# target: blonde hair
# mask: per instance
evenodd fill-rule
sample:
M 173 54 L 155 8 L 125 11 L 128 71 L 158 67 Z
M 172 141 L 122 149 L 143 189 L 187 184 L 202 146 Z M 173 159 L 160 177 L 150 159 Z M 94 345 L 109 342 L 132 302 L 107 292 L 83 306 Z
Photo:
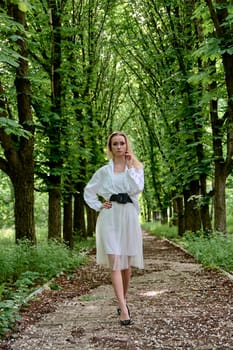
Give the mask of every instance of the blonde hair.
M 107 144 L 107 155 L 109 159 L 113 159 L 113 154 L 111 148 L 111 142 L 113 137 L 116 136 L 123 136 L 124 138 L 125 139 L 127 152 L 131 153 L 133 157 L 133 166 L 137 169 L 139 169 L 143 167 L 142 163 L 137 159 L 133 152 L 131 144 L 129 139 L 125 133 L 121 131 L 115 131 L 108 137 Z

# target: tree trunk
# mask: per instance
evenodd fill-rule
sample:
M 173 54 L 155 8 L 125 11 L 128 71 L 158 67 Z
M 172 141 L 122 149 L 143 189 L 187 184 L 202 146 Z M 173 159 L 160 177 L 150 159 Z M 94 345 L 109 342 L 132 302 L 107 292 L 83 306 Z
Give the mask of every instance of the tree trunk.
M 63 220 L 63 239 L 66 244 L 71 248 L 73 248 L 73 221 L 72 217 L 73 211 L 72 206 L 73 208 L 72 201 L 72 195 L 71 193 L 67 196 L 66 196 L 63 207 L 64 211 Z
M 60 151 L 60 147 L 62 128 L 62 122 L 61 99 L 62 91 L 61 74 L 60 72 L 62 59 L 61 54 L 61 46 L 62 42 L 61 37 L 61 21 L 62 9 L 57 5 L 55 0 L 49 2 L 50 6 L 49 10 L 50 16 L 51 40 L 51 106 L 51 120 L 49 132 L 50 161 L 49 159 L 50 167 L 50 177 L 48 178 L 49 184 L 49 200 L 48 237 L 57 239 L 59 242 L 61 239 L 61 176 L 61 171 L 63 162 L 62 157 L 62 152 Z
M 76 194 L 75 192 L 74 199 L 74 225 L 73 229 L 75 233 L 79 236 L 81 236 L 86 237 L 87 235 L 85 220 L 85 206 L 83 196 L 82 194 L 83 192 L 80 187 L 83 187 L 78 184 L 78 186 L 77 184 L 78 190 Z
M 21 32 L 14 33 L 24 38 L 17 41 L 18 49 L 18 53 L 23 57 L 18 60 L 18 66 L 16 69 L 15 85 L 17 97 L 18 120 L 23 129 L 31 133 L 30 137 L 19 136 L 15 136 L 14 133 L 10 134 L 6 133 L 4 128 L 0 128 L 0 136 L 1 144 L 4 150 L 5 159 L 0 158 L 0 167 L 10 178 L 14 187 L 15 203 L 15 237 L 17 241 L 23 238 L 27 238 L 34 243 L 36 242 L 34 218 L 34 161 L 33 156 L 34 140 L 33 135 L 34 131 L 34 127 L 32 123 L 32 118 L 30 98 L 30 82 L 28 78 L 28 62 L 26 59 L 28 55 L 27 43 L 25 33 Z M 8 12 L 16 22 L 21 24 L 25 29 L 26 25 L 25 13 L 19 10 L 18 5 L 8 4 Z M 7 105 L 5 105 L 7 98 L 1 100 L 2 115 L 9 118 Z M 2 86 L 0 86 L 0 92 L 2 96 L 4 93 Z
M 34 243 L 36 243 L 35 231 L 34 218 L 34 182 L 32 169 L 27 169 L 23 172 L 22 172 L 20 177 L 14 175 L 13 180 L 14 191 L 15 197 L 15 205 L 14 209 L 15 217 L 15 221 L 16 243 L 21 239 L 28 239 Z
M 221 232 L 226 232 L 226 210 L 225 193 L 226 179 L 224 176 L 223 165 L 217 163 L 215 167 L 214 188 L 214 226 L 216 231 Z
M 210 232 L 212 231 L 212 227 L 210 215 L 209 204 L 205 204 L 200 207 L 201 220 L 204 233 L 205 232 Z
M 225 203 L 223 203 L 223 199 L 225 202 L 225 188 L 222 187 L 223 183 L 225 184 L 226 179 L 223 176 L 225 169 L 225 162 L 223 156 L 223 147 L 222 143 L 223 135 L 223 119 L 218 118 L 218 104 L 216 100 L 210 100 L 210 112 L 212 131 L 213 147 L 213 151 L 215 160 L 214 162 L 215 166 L 214 177 L 214 229 L 221 232 L 226 232 L 226 212 Z M 215 80 L 209 87 L 210 91 L 215 90 L 217 86 Z
M 161 213 L 161 224 L 167 224 L 168 222 L 168 217 L 167 208 L 166 208 L 162 210 Z
M 174 219 L 173 220 L 173 224 L 178 226 L 178 235 L 182 237 L 185 232 L 185 228 L 184 211 L 183 198 L 182 196 L 178 196 L 173 199 L 173 215 Z
M 194 196 L 199 195 L 199 182 L 197 181 L 192 181 L 190 184 L 190 190 L 184 190 L 184 198 L 185 212 L 184 210 L 185 216 L 185 231 L 197 232 L 197 231 L 201 230 L 201 221 L 200 212 L 196 197 Z
M 212 227 L 210 213 L 209 205 L 210 199 L 211 198 L 210 194 L 207 194 L 206 187 L 206 175 L 201 175 L 200 179 L 201 183 L 201 194 L 203 197 L 203 202 L 200 209 L 201 219 L 203 230 L 203 231 L 207 233 L 212 231 Z
M 93 236 L 94 232 L 95 234 L 95 229 L 97 217 L 97 213 L 92 209 L 88 207 L 86 207 L 87 219 L 87 236 Z
M 232 42 L 232 28 L 231 23 L 227 20 L 230 14 L 228 11 L 228 4 L 221 0 L 215 1 L 221 6 L 215 6 L 211 0 L 205 0 L 209 10 L 215 29 L 215 34 L 219 41 L 220 49 L 222 49 L 222 59 L 225 75 L 225 81 L 227 93 L 227 108 L 223 117 L 219 118 L 218 115 L 218 104 L 216 100 L 210 100 L 210 112 L 213 137 L 213 146 L 215 161 L 215 166 L 214 201 L 214 208 L 215 230 L 222 232 L 226 232 L 226 215 L 225 192 L 225 188 L 226 180 L 232 169 L 233 143 L 233 78 L 232 74 L 233 68 L 233 56 L 231 52 Z M 214 90 L 217 89 L 217 84 L 214 80 L 210 85 L 210 90 Z M 226 156 L 224 160 L 223 144 L 227 139 L 226 152 Z M 214 67 L 215 61 L 211 61 L 212 67 Z
M 49 234 L 48 237 L 50 239 L 54 239 L 58 241 L 61 241 L 61 197 L 60 182 L 57 183 L 57 188 L 55 187 L 49 190 L 49 201 L 48 206 L 49 204 L 48 229 Z M 55 184 L 55 180 L 52 182 L 54 187 Z
M 172 199 L 172 210 L 171 221 L 172 225 L 177 226 L 178 226 L 178 205 L 177 200 L 178 198 L 176 197 Z

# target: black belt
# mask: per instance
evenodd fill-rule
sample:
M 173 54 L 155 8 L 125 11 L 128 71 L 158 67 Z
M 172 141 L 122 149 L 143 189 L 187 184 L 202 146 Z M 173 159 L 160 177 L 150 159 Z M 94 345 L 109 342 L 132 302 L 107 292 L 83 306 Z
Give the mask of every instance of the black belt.
M 120 193 L 116 194 L 112 194 L 109 200 L 111 201 L 115 201 L 122 204 L 131 203 L 133 203 L 131 199 L 127 193 Z

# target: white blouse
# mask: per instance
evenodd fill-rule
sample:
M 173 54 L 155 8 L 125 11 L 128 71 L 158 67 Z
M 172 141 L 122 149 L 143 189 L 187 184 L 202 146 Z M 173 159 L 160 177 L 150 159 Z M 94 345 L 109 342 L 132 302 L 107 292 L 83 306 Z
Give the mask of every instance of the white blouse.
M 84 190 L 84 198 L 87 204 L 93 209 L 97 211 L 100 211 L 102 204 L 98 196 L 104 197 L 104 200 L 108 200 L 112 194 L 123 193 L 128 193 L 132 201 L 136 208 L 138 214 L 139 214 L 140 208 L 138 199 L 138 195 L 143 191 L 144 185 L 144 172 L 143 168 L 137 169 L 133 167 L 128 169 L 126 166 L 124 173 L 114 173 L 114 164 L 111 159 L 108 164 L 98 169 L 94 174 L 86 186 Z M 122 178 L 120 182 L 114 178 L 122 175 Z M 119 183 L 121 183 L 121 188 L 119 187 Z

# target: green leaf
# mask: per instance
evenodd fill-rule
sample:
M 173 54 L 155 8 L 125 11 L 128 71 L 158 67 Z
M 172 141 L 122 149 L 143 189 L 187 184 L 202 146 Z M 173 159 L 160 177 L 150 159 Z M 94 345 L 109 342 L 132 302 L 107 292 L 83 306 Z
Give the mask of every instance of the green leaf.
M 28 131 L 23 129 L 21 125 L 20 125 L 15 121 L 14 120 L 2 117 L 0 117 L 0 127 L 2 127 L 5 131 L 8 134 L 12 134 L 21 137 L 25 137 L 27 140 L 31 135 L 32 134 Z
M 0 309 L 12 309 L 14 306 L 14 301 L 12 300 L 5 300 L 1 302 L 0 303 Z
M 27 12 L 28 10 L 28 4 L 24 1 L 19 1 L 18 6 L 19 10 L 23 12 Z
M 0 301 L 2 298 L 2 296 L 5 289 L 5 283 L 1 283 L 3 284 L 0 284 Z

